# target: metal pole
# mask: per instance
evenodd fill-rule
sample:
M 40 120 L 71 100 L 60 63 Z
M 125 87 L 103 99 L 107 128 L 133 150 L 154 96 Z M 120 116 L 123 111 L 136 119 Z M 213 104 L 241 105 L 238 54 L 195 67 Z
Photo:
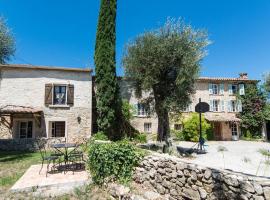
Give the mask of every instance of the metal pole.
M 202 152 L 202 147 L 201 143 L 202 137 L 202 128 L 201 115 L 201 106 L 200 109 L 199 115 L 200 127 L 199 131 L 200 135 L 199 138 L 199 143 L 200 149 Z M 199 98 L 199 103 L 201 103 L 201 98 Z

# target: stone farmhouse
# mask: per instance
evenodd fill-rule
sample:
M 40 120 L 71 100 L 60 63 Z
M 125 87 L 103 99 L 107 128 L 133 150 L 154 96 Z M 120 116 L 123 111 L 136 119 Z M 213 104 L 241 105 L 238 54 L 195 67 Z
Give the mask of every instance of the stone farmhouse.
M 59 138 L 65 138 L 68 140 L 72 140 L 77 137 L 90 137 L 92 116 L 91 114 L 92 106 L 92 78 L 90 69 L 67 68 L 21 65 L 0 65 L 0 115 L 1 119 L 0 124 L 0 139 L 29 139 L 38 137 Z
M 216 140 L 238 140 L 241 134 L 240 125 L 240 119 L 236 117 L 238 113 L 242 111 L 242 104 L 237 98 L 237 94 L 244 95 L 245 93 L 245 84 L 258 83 L 258 80 L 249 80 L 247 73 L 241 73 L 238 78 L 218 78 L 202 77 L 198 78 L 195 84 L 195 93 L 192 97 L 192 102 L 182 113 L 184 119 L 188 117 L 195 112 L 195 107 L 201 97 L 201 102 L 207 102 L 210 106 L 210 112 L 205 113 L 205 119 L 211 123 L 213 127 L 214 136 Z M 152 133 L 157 133 L 158 120 L 155 115 L 148 114 L 147 109 L 148 105 L 145 105 L 144 100 L 147 94 L 143 94 L 141 99 L 136 99 L 134 92 L 130 88 L 130 81 L 121 78 L 120 82 L 121 90 L 123 98 L 127 99 L 130 104 L 134 105 L 135 111 L 135 116 L 131 124 L 141 132 Z M 171 129 L 181 130 L 184 124 L 180 121 L 175 121 L 171 120 Z M 264 137 L 270 139 L 270 128 L 268 123 L 268 129 L 264 126 L 262 133 Z
M 17 141 L 16 145 L 23 144 L 21 143 L 39 137 L 46 137 L 49 139 L 58 138 L 62 138 L 68 141 L 73 141 L 81 137 L 90 137 L 92 132 L 96 132 L 95 115 L 95 101 L 94 78 L 91 73 L 91 69 L 50 67 L 42 66 L 18 65 L 0 65 L 0 147 L 3 142 L 12 141 Z M 237 140 L 241 133 L 239 126 L 240 120 L 236 115 L 242 108 L 241 102 L 237 101 L 236 94 L 245 95 L 245 84 L 259 82 L 255 80 L 248 79 L 247 74 L 243 73 L 237 78 L 216 78 L 204 77 L 198 78 L 195 85 L 196 89 L 196 93 L 192 96 L 192 103 L 182 114 L 186 117 L 195 111 L 195 106 L 198 102 L 200 97 L 204 102 L 209 103 L 211 112 L 205 113 L 205 118 L 213 124 L 215 140 Z M 142 101 L 142 99 L 137 99 L 131 86 L 131 81 L 121 78 L 119 80 L 122 97 L 128 100 L 128 102 L 134 106 L 135 110 L 134 117 L 131 122 L 133 126 L 141 132 L 152 133 L 157 133 L 157 117 L 153 114 L 148 116 L 147 107 Z M 173 122 L 171 129 L 180 130 L 183 125 L 181 122 Z M 269 127 L 267 132 L 264 127 L 264 136 L 270 138 Z M 147 93 L 142 96 L 146 97 Z

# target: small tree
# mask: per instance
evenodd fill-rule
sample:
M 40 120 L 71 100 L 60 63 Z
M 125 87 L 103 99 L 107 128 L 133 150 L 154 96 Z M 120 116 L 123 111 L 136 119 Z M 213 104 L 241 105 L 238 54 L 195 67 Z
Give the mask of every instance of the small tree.
M 200 69 L 200 65 L 202 58 L 206 55 L 205 48 L 209 43 L 206 32 L 199 30 L 195 30 L 189 25 L 185 25 L 180 19 L 179 21 L 168 19 L 164 26 L 154 31 L 147 32 L 139 36 L 132 42 L 127 45 L 125 54 L 123 58 L 123 63 L 125 70 L 127 76 L 132 78 L 135 82 L 136 93 L 137 97 L 141 97 L 142 91 L 147 91 L 151 93 L 147 99 L 149 103 L 154 102 L 154 109 L 158 117 L 158 141 L 166 141 L 167 145 L 169 145 L 170 130 L 169 125 L 169 112 L 179 112 L 185 108 L 190 102 L 190 96 L 194 91 L 194 83 Z
M 189 141 L 198 142 L 199 140 L 199 133 L 200 125 L 199 118 L 198 114 L 193 113 L 191 117 L 187 118 L 183 123 L 183 130 L 181 131 L 182 137 L 183 135 L 184 140 Z M 211 125 L 206 121 L 203 115 L 202 116 L 202 134 L 203 138 L 210 140 L 213 139 L 213 134 Z
M 259 90 L 256 84 L 248 84 L 250 85 L 246 85 L 245 94 L 245 95 L 239 97 L 241 100 L 243 109 L 241 113 L 240 112 L 241 124 L 242 129 L 243 127 L 244 133 L 250 132 L 253 138 L 254 137 L 260 137 L 261 135 L 262 126 L 263 126 L 265 119 L 265 115 L 264 111 L 266 104 L 266 98 L 263 92 Z
M 14 39 L 9 29 L 7 27 L 4 18 L 0 18 L 0 64 L 4 64 L 11 59 L 11 55 L 12 57 L 15 51 L 15 44 Z

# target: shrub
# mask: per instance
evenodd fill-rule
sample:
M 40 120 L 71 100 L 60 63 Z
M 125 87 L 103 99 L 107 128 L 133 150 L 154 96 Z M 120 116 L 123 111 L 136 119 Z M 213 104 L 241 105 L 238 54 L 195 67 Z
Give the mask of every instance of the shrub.
M 147 141 L 147 134 L 145 133 L 139 133 L 135 135 L 133 141 L 135 141 L 137 143 L 146 143 Z
M 135 146 L 131 144 L 127 141 L 118 141 L 120 142 L 106 143 L 99 144 L 92 142 L 89 146 L 89 151 L 88 155 L 89 159 L 87 163 L 88 169 L 89 169 L 94 183 L 99 185 L 108 182 L 114 181 L 118 181 L 121 183 L 125 183 L 131 180 L 132 174 L 133 169 L 140 161 L 144 154 L 141 149 L 136 148 Z
M 180 140 L 183 136 L 184 140 L 190 141 L 197 142 L 199 141 L 199 125 L 200 127 L 199 120 L 199 115 L 197 114 L 192 114 L 192 116 L 184 121 L 184 124 L 182 132 L 177 136 L 180 137 Z M 213 133 L 211 125 L 205 120 L 204 116 L 202 116 L 202 135 L 205 139 L 209 140 L 213 139 Z
M 107 134 L 106 136 L 103 132 L 97 132 L 97 133 L 93 135 L 91 139 L 94 140 L 108 140 Z
M 171 135 L 178 140 L 183 141 L 185 140 L 184 136 L 181 130 L 176 130 L 172 129 L 171 131 Z

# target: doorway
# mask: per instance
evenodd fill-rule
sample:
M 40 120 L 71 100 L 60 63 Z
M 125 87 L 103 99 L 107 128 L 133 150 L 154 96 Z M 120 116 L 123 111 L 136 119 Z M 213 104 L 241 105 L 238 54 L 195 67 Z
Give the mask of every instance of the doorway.
M 216 122 L 213 124 L 214 134 L 215 140 L 222 140 L 221 127 L 221 123 L 220 122 Z

